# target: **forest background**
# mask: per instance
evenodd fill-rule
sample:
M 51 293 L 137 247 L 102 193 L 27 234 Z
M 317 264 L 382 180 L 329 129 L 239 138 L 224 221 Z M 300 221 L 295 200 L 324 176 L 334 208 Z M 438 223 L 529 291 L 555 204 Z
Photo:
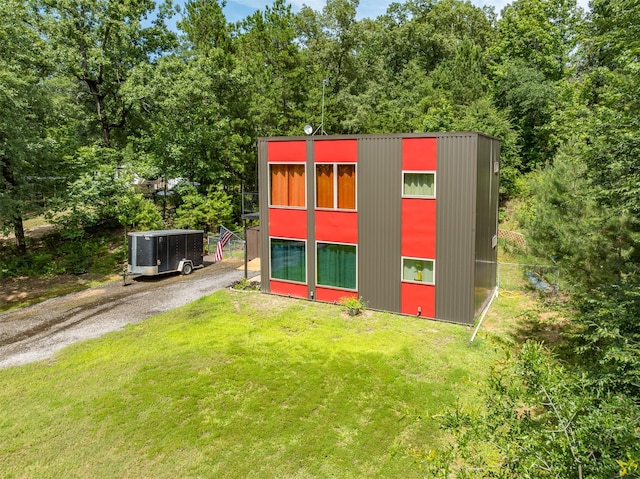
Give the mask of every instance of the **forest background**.
M 357 0 L 328 0 L 321 12 L 304 6 L 296 13 L 281 0 L 234 23 L 226 21 L 220 1 L 186 1 L 175 31 L 165 26 L 178 7 L 149 0 L 4 0 L 0 10 L 0 229 L 15 236 L 15 245 L 3 252 L 3 258 L 28 258 L 30 253 L 24 230 L 24 219 L 42 214 L 59 227 L 60 238 L 82 244 L 91 228 L 113 225 L 133 229 L 184 227 L 210 229 L 239 221 L 242 192 L 256 190 L 256 137 L 302 134 L 306 123 L 318 128 L 324 101 L 324 130 L 331 134 L 349 134 L 472 130 L 501 138 L 501 204 L 518 203 L 519 219 L 533 253 L 559 264 L 575 320 L 570 353 L 560 357 L 535 344 L 527 344 L 492 377 L 485 414 L 457 415 L 448 422 L 458 442 L 439 462 L 461 470 L 485 471 L 488 477 L 545 477 L 612 477 L 618 474 L 637 474 L 640 457 L 640 283 L 639 279 L 640 201 L 640 3 L 636 0 L 592 0 L 585 12 L 571 0 L 515 0 L 498 13 L 460 0 L 414 0 L 391 4 L 384 16 L 356 19 Z M 133 179 L 184 179 L 171 197 L 132 187 Z M 480 467 L 476 448 L 483 444 L 497 444 L 503 468 Z

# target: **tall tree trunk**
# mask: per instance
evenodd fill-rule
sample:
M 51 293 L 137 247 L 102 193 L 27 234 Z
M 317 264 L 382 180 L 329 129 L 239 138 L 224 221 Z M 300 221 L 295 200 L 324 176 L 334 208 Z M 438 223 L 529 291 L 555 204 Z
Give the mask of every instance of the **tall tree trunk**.
M 26 247 L 26 241 L 22 216 L 18 216 L 14 218 L 14 232 L 19 255 L 22 256 L 26 255 L 27 250 Z

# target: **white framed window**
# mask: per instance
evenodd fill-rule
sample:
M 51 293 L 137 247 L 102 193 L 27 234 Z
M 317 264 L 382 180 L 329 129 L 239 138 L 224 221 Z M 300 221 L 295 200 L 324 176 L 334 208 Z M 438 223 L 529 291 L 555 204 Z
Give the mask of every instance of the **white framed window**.
M 356 210 L 356 163 L 316 163 L 315 167 L 316 181 L 315 179 L 316 191 L 316 208 L 321 209 Z
M 306 240 L 270 237 L 270 278 L 272 279 L 307 284 L 306 254 Z
M 403 171 L 402 174 L 403 179 L 402 190 L 402 197 L 409 198 L 436 198 L 436 173 L 433 171 Z
M 402 281 L 409 282 L 434 285 L 435 283 L 435 260 L 431 259 L 407 257 L 402 257 Z
M 323 286 L 354 291 L 357 291 L 357 246 L 354 244 L 348 244 L 324 242 L 317 241 L 316 244 L 316 280 L 317 286 Z
M 306 167 L 305 163 L 299 162 L 297 163 L 269 163 L 269 203 L 271 207 L 306 208 Z

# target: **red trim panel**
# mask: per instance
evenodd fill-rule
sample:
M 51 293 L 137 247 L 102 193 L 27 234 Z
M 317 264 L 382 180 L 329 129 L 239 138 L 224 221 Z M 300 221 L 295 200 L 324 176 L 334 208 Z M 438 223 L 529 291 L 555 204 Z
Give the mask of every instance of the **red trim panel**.
M 416 199 L 404 198 L 402 201 L 402 241 L 401 252 L 402 256 L 430 259 L 436 259 L 436 200 L 432 199 Z
M 335 289 L 323 287 L 316 287 L 316 300 L 324 302 L 338 302 L 341 298 L 345 297 L 349 297 L 358 298 L 357 292 L 353 292 Z
M 325 211 L 315 210 L 316 234 L 316 240 L 340 243 L 358 244 L 358 217 L 356 212 Z
M 267 157 L 269 162 L 306 162 L 306 141 L 273 141 L 267 143 Z
M 328 140 L 326 141 L 320 140 L 314 142 L 314 162 L 357 162 L 357 140 Z
M 305 299 L 307 299 L 307 295 L 308 289 L 307 285 L 303 285 L 294 283 L 284 282 L 274 280 L 270 280 L 270 292 L 274 294 L 284 295 L 289 296 Z
M 269 208 L 269 236 L 298 239 L 307 239 L 307 210 L 279 208 Z
M 435 318 L 435 286 L 431 285 L 425 285 L 409 283 L 401 283 L 401 313 L 416 316 L 418 313 L 418 308 L 421 308 L 420 317 Z
M 435 171 L 437 164 L 437 138 L 406 138 L 402 140 L 402 170 L 431 171 Z

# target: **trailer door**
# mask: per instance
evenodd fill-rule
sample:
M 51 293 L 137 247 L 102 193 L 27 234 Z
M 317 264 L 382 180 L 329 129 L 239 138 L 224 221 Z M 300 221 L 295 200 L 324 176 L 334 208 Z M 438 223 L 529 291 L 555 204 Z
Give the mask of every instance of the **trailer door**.
M 166 272 L 173 269 L 169 263 L 168 258 L 168 253 L 169 253 L 167 241 L 167 236 L 157 236 L 158 246 L 158 254 L 157 259 L 158 269 L 158 273 Z

